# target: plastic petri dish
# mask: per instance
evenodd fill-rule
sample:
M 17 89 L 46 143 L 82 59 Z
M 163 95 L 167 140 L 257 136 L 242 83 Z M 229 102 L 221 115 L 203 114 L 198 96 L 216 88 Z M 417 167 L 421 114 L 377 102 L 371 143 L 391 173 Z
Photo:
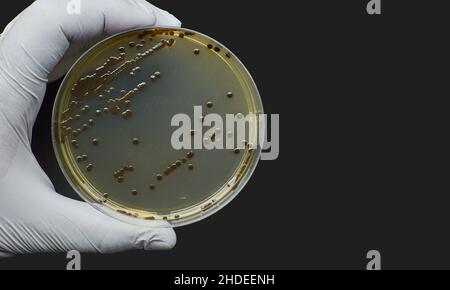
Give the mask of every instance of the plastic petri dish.
M 252 78 L 244 66 L 233 53 L 220 43 L 203 34 L 187 29 L 153 27 L 129 31 L 109 37 L 88 50 L 73 66 L 63 80 L 55 101 L 52 123 L 52 135 L 55 152 L 60 166 L 68 181 L 80 197 L 105 214 L 126 222 L 142 225 L 150 225 L 153 220 L 166 220 L 174 226 L 186 225 L 200 220 L 216 212 L 232 200 L 243 188 L 252 174 L 260 158 L 261 150 L 259 142 L 263 109 L 257 88 Z

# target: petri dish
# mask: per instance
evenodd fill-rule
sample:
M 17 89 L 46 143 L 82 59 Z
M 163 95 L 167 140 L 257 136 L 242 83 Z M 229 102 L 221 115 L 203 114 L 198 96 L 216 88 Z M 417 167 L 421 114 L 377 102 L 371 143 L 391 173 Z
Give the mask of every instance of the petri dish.
M 217 41 L 203 34 L 187 29 L 160 27 L 151 27 L 124 32 L 105 39 L 84 53 L 66 75 L 56 97 L 52 118 L 52 134 L 54 149 L 60 166 L 68 181 L 80 197 L 105 214 L 126 222 L 142 225 L 149 225 L 156 220 L 165 220 L 176 226 L 191 224 L 213 214 L 230 202 L 243 188 L 253 173 L 260 157 L 261 151 L 259 144 L 263 108 L 256 85 L 245 67 L 233 53 Z

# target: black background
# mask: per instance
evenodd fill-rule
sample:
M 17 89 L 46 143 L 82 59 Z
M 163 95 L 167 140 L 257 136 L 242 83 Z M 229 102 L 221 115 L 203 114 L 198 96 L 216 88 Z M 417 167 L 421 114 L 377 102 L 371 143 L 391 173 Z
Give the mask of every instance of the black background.
M 279 113 L 281 117 L 281 152 L 279 160 L 261 162 L 252 179 L 236 200 L 215 215 L 200 223 L 177 229 L 178 241 L 176 248 L 168 252 L 136 252 L 111 255 L 82 255 L 83 269 L 365 269 L 367 251 L 373 249 L 381 251 L 383 269 L 450 268 L 450 239 L 448 228 L 450 222 L 447 145 L 448 103 L 448 10 L 443 1 L 382 0 L 383 15 L 370 17 L 364 10 L 368 0 L 301 0 L 256 1 L 154 0 L 154 4 L 170 11 L 180 19 L 185 27 L 200 31 L 222 42 L 238 55 L 252 74 L 259 87 L 267 113 Z M 52 149 L 50 135 L 50 113 L 59 82 L 49 86 L 45 102 L 34 130 L 33 147 L 38 159 L 59 192 L 77 198 L 59 170 Z M 46 268 L 65 269 L 65 254 L 41 254 L 0 260 L 0 269 Z M 2 8 L 0 22 L 2 28 L 31 2 L 14 0 Z

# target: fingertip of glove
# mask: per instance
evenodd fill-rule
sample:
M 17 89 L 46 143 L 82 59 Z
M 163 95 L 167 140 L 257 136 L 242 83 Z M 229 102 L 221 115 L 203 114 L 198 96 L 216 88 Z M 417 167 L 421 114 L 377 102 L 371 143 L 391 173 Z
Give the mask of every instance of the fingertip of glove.
M 138 239 L 136 241 L 136 246 L 141 249 L 148 251 L 153 250 L 169 250 L 174 248 L 176 244 L 177 240 L 175 232 L 172 228 L 157 228 L 146 231 L 139 235 Z
M 147 15 L 151 15 L 152 22 L 154 22 L 149 25 L 159 26 L 180 27 L 181 27 L 181 21 L 169 12 L 159 8 L 145 1 L 144 2 L 138 1 L 136 3 L 138 7 L 142 11 L 144 11 Z
M 172 26 L 173 27 L 181 27 L 182 23 L 181 21 L 172 14 L 167 11 L 163 10 L 161 10 L 162 12 L 165 16 L 167 20 L 168 25 Z

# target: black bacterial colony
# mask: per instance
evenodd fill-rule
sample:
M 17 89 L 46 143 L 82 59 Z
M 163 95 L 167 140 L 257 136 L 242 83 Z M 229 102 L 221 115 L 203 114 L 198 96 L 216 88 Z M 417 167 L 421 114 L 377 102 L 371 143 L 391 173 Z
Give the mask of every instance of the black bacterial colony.
M 117 35 L 98 44 L 87 52 L 76 64 L 66 77 L 57 96 L 53 116 L 53 140 L 59 163 L 67 179 L 80 196 L 98 209 L 111 216 L 128 222 L 141 224 L 153 220 L 166 220 L 177 226 L 195 222 L 217 211 L 235 197 L 250 177 L 260 156 L 261 150 L 252 144 L 260 127 L 258 122 L 247 121 L 244 138 L 240 140 L 233 128 L 225 128 L 226 116 L 231 114 L 240 118 L 252 114 L 258 116 L 263 113 L 259 94 L 251 77 L 243 65 L 231 52 L 209 37 L 192 31 L 183 29 L 152 28 L 136 30 Z M 190 148 L 175 149 L 172 140 L 174 132 L 178 127 L 172 125 L 173 117 L 178 114 L 185 114 L 191 121 L 188 137 L 192 139 Z M 233 148 L 212 150 L 194 147 L 194 140 L 200 134 L 202 145 L 211 142 L 232 140 Z M 222 117 L 224 124 L 216 127 L 212 122 L 204 124 L 207 114 L 216 114 Z M 194 107 L 202 109 L 200 117 L 196 116 Z

